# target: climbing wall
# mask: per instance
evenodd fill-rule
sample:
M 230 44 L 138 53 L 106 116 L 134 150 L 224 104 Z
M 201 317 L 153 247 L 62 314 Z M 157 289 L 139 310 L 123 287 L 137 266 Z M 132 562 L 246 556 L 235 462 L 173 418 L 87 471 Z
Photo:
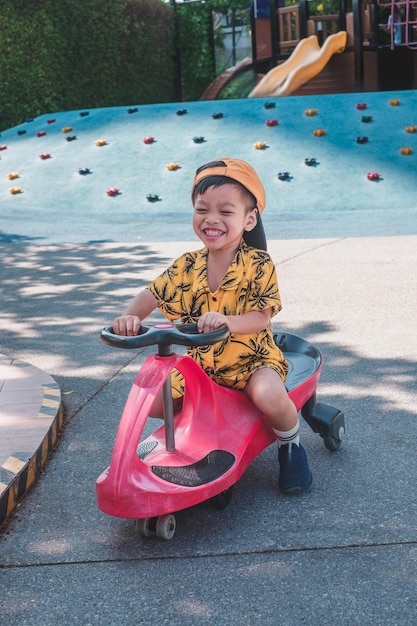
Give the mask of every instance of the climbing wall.
M 139 106 L 62 112 L 43 115 L 3 132 L 0 138 L 0 237 L 2 241 L 67 242 L 114 241 L 163 241 L 192 239 L 190 189 L 195 168 L 208 161 L 227 155 L 245 159 L 257 169 L 265 185 L 268 200 L 264 218 L 268 238 L 282 238 L 383 234 L 402 233 L 416 232 L 415 199 L 417 195 L 416 156 L 417 150 L 417 92 L 407 91 L 299 97 L 266 100 L 254 99 Z

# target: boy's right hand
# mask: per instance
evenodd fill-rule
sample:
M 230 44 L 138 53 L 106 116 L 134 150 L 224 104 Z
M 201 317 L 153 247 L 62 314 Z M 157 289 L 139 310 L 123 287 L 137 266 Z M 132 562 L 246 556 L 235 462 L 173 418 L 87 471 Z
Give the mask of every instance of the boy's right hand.
M 134 315 L 124 315 L 114 319 L 112 328 L 114 334 L 124 336 L 137 336 L 141 327 L 141 321 L 139 317 Z

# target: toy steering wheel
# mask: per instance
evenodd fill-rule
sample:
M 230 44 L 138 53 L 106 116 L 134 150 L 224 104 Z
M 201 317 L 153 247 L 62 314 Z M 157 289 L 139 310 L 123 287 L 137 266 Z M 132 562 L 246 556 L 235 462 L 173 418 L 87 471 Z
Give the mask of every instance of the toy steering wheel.
M 175 325 L 168 323 L 161 323 L 151 327 L 141 326 L 138 336 L 123 336 L 114 334 L 112 327 L 106 327 L 101 332 L 101 339 L 104 343 L 113 347 L 128 349 L 135 349 L 155 345 L 162 347 L 177 345 L 192 347 L 207 345 L 211 345 L 224 340 L 229 336 L 229 331 L 228 326 L 224 325 L 214 331 L 203 333 L 199 332 L 195 323 L 181 324 Z

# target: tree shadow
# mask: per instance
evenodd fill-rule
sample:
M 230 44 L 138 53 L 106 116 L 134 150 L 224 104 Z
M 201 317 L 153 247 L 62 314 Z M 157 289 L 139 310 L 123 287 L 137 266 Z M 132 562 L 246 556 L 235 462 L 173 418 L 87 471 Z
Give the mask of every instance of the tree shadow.
M 0 346 L 0 351 L 26 360 L 43 369 L 55 378 L 63 391 L 69 393 L 65 400 L 68 415 L 72 414 L 120 369 L 135 359 L 137 352 L 128 350 L 112 350 L 100 342 L 99 333 L 102 327 L 109 324 L 131 298 L 169 264 L 171 259 L 145 244 L 98 244 L 32 245 L 23 243 L 17 246 L 6 245 L 0 248 L 0 257 L 2 268 L 1 298 L 2 304 L 1 316 L 3 329 Z M 348 427 L 351 420 L 371 419 L 380 425 L 386 422 L 390 431 L 397 427 L 387 424 L 394 415 L 407 425 L 416 412 L 409 395 L 416 392 L 416 361 L 407 359 L 383 359 L 357 353 L 353 348 L 334 341 L 335 328 L 329 322 L 317 320 L 286 330 L 313 342 L 323 352 L 324 364 L 318 391 L 321 400 L 333 405 L 346 412 Z M 332 339 L 327 341 L 325 335 L 332 335 Z
M 372 434 L 383 433 L 386 437 L 386 444 L 393 441 L 407 448 L 416 429 L 417 408 L 415 402 L 417 391 L 416 360 L 407 358 L 386 358 L 374 357 L 370 354 L 364 355 L 348 345 L 334 341 L 334 333 L 337 329 L 334 325 L 326 321 L 317 320 L 287 330 L 311 342 L 321 351 L 323 358 L 323 368 L 318 387 L 317 396 L 319 401 L 323 401 L 341 410 L 345 413 L 348 434 L 356 436 L 358 440 L 372 440 Z M 326 335 L 332 334 L 332 339 L 327 340 Z
M 0 294 L 2 304 L 0 316 L 3 330 L 0 341 L 0 352 L 29 362 L 48 372 L 68 395 L 65 399 L 67 414 L 71 415 L 113 375 L 115 371 L 131 361 L 138 352 L 109 349 L 100 342 L 99 333 L 102 327 L 109 324 L 135 294 L 171 261 L 145 244 L 100 244 L 32 245 L 23 243 L 19 246 L 7 245 L 0 248 L 2 275 Z
M 0 231 L 0 243 L 21 243 L 36 242 L 40 241 L 44 239 L 44 237 L 32 237 L 24 235 L 20 235 L 11 233 L 7 233 L 3 231 Z

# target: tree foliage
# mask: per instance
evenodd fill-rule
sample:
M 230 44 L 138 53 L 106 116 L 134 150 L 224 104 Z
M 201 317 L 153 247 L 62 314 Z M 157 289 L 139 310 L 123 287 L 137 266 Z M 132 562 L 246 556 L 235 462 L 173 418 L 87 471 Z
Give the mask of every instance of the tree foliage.
M 198 3 L 177 5 L 178 45 L 180 52 L 180 63 L 182 83 L 183 100 L 197 100 L 206 87 L 215 78 L 215 71 L 214 56 L 211 48 L 212 14 L 211 2 L 206 3 Z
M 176 3 L 176 7 L 163 0 L 60 0 L 3 0 L 0 3 L 0 128 L 7 128 L 42 113 L 64 110 L 172 101 L 176 99 L 175 85 L 180 77 L 183 100 L 197 100 L 216 76 L 214 45 L 221 48 L 224 36 L 222 27 L 213 32 L 213 15 L 230 11 L 232 6 L 246 16 L 250 6 L 250 0 L 207 0 L 203 2 Z
M 214 47 L 222 48 L 224 37 L 222 27 L 213 30 L 213 25 L 216 21 L 213 14 L 225 14 L 231 11 L 232 7 L 237 10 L 237 17 L 245 18 L 250 7 L 250 0 L 207 0 L 203 2 L 185 2 L 177 5 L 178 45 L 180 56 L 183 96 L 184 100 L 195 100 L 200 98 L 203 92 L 216 77 L 215 51 Z
M 44 112 L 82 108 L 171 101 L 174 95 L 173 69 L 174 15 L 171 7 L 160 0 L 30 0 L 2 0 L 0 7 L 0 128 L 6 128 Z

